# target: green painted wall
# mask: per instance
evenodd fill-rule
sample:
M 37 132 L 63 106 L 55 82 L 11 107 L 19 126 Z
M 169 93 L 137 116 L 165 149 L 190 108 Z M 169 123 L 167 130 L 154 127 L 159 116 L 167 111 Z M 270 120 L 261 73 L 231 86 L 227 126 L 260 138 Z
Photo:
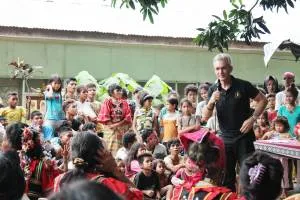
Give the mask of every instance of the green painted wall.
M 215 77 L 212 66 L 212 58 L 216 53 L 209 52 L 205 49 L 197 47 L 168 46 L 148 44 L 138 44 L 118 43 L 95 41 L 79 41 L 52 39 L 13 38 L 5 37 L 0 37 L 0 77 L 5 78 L 9 77 L 9 68 L 8 63 L 15 58 L 20 57 L 24 58 L 27 63 L 44 66 L 43 73 L 37 73 L 34 78 L 48 79 L 50 74 L 57 73 L 63 77 L 69 77 L 74 76 L 80 71 L 84 70 L 88 71 L 97 79 L 102 79 L 107 77 L 116 72 L 123 72 L 128 74 L 136 80 L 140 81 L 147 80 L 154 74 L 156 74 L 166 81 L 175 82 L 196 82 L 213 81 Z M 234 74 L 238 77 L 246 79 L 254 83 L 262 83 L 265 76 L 269 74 L 277 76 L 279 80 L 281 75 L 284 71 L 291 71 L 300 75 L 300 62 L 281 60 L 270 60 L 269 68 L 265 68 L 263 62 L 263 52 L 256 50 L 231 50 L 234 66 Z M 287 52 L 281 52 L 273 56 L 282 59 L 288 59 L 293 60 L 293 57 Z M 296 81 L 299 85 L 300 79 L 296 78 Z

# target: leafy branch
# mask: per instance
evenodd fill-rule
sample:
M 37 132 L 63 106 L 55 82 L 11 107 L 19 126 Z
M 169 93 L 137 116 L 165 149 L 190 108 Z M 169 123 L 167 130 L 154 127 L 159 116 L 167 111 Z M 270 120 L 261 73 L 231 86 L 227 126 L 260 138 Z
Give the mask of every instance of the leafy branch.
M 167 0 L 112 0 L 112 7 L 116 7 L 117 2 L 121 1 L 120 8 L 122 8 L 125 4 L 126 8 L 130 8 L 134 10 L 136 9 L 136 4 L 139 4 L 141 7 L 140 12 L 141 12 L 143 16 L 143 20 L 146 20 L 147 16 L 152 24 L 154 23 L 153 14 L 158 15 L 159 11 L 159 7 L 160 5 L 163 9 L 168 2 Z
M 252 13 L 252 11 L 255 7 L 260 6 L 265 10 L 272 10 L 277 7 L 277 13 L 281 7 L 287 12 L 288 6 L 294 8 L 294 0 L 257 0 L 254 4 L 249 10 L 245 10 L 242 0 L 238 0 L 238 6 L 236 0 L 230 0 L 233 7 L 229 12 L 225 10 L 223 12 L 223 16 L 221 17 L 214 15 L 213 14 L 214 20 L 209 23 L 207 29 L 201 28 L 197 28 L 200 32 L 194 40 L 195 43 L 200 46 L 207 46 L 209 51 L 213 51 L 211 50 L 216 49 L 223 53 L 224 49 L 228 50 L 228 43 L 231 41 L 235 41 L 239 39 L 237 38 L 244 40 L 249 46 L 251 43 L 253 38 L 257 38 L 260 39 L 261 34 L 271 34 L 262 16 L 255 18 Z

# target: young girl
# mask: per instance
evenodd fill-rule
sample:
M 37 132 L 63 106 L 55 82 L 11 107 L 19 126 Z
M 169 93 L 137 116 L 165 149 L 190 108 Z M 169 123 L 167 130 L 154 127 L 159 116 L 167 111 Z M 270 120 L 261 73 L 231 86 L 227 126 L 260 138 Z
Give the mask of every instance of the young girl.
M 127 156 L 127 158 L 125 164 L 125 174 L 128 178 L 133 180 L 134 177 L 137 173 L 141 171 L 141 170 L 140 166 L 137 160 L 137 157 L 142 154 L 145 153 L 146 149 L 144 144 L 140 143 L 137 143 L 133 144 Z
M 275 130 L 265 134 L 263 138 L 264 139 L 286 139 L 290 138 L 289 130 L 290 128 L 288 122 L 288 120 L 284 117 L 279 117 L 281 116 L 277 117 L 275 121 L 274 120 L 275 126 Z M 280 157 L 277 159 L 279 159 L 284 167 L 284 175 L 282 183 L 283 193 L 283 197 L 286 197 L 287 195 L 287 191 L 292 188 L 293 188 L 292 178 L 292 174 L 293 164 L 292 159 L 289 159 L 284 157 Z
M 116 159 L 116 162 L 118 170 L 124 175 L 125 175 L 125 164 L 123 160 L 121 159 Z
M 180 139 L 187 153 L 187 158 L 186 163 L 187 165 L 185 169 L 180 169 L 187 173 L 193 175 L 188 178 L 184 180 L 188 180 L 176 186 L 175 187 L 172 193 L 172 200 L 187 199 L 197 199 L 201 200 L 206 199 L 210 199 L 214 200 L 219 199 L 237 200 L 237 195 L 229 189 L 221 186 L 223 178 L 222 173 L 224 169 L 225 165 L 225 149 L 223 141 L 218 137 L 214 134 L 207 131 L 199 131 L 193 133 L 185 134 L 181 135 Z M 180 174 L 177 175 L 180 177 Z
M 198 90 L 197 86 L 193 84 L 190 84 L 186 86 L 184 90 L 185 95 L 185 99 L 186 97 L 192 104 L 192 108 L 191 110 L 192 114 L 195 114 L 197 105 L 197 98 Z
M 257 139 L 258 139 L 262 138 L 265 133 L 269 131 L 269 124 L 268 117 L 268 113 L 269 112 L 265 111 L 257 118 L 255 126 L 256 125 L 260 128 L 258 128 L 254 130 L 256 138 Z
M 171 98 L 167 100 L 166 108 L 167 106 L 167 113 L 160 118 L 160 124 L 162 132 L 160 136 L 162 138 L 162 142 L 166 145 L 169 141 L 178 137 L 178 133 L 176 125 L 177 119 L 179 115 L 178 110 L 177 112 L 178 100 L 174 98 Z
M 290 138 L 289 132 L 288 132 L 290 128 L 288 122 L 288 120 L 284 117 L 278 116 L 274 121 L 275 126 L 275 130 L 274 131 L 270 131 L 265 134 L 262 138 L 263 140 L 270 139 L 285 139 Z
M 175 176 L 173 176 L 171 181 L 173 185 L 177 186 L 180 185 L 184 184 L 185 185 L 188 187 L 192 187 L 194 184 L 203 179 L 204 172 L 202 168 L 201 170 L 198 165 L 194 164 L 196 163 L 188 157 L 185 160 L 185 167 L 180 169 L 177 171 Z
M 61 78 L 57 75 L 53 75 L 50 79 L 47 86 L 46 90 L 44 94 L 45 94 L 46 109 L 44 126 L 48 128 L 45 129 L 50 132 L 48 133 L 44 133 L 44 135 L 52 135 L 52 137 L 55 137 L 54 130 L 63 122 L 61 121 L 65 119 L 65 114 L 63 110 L 62 101 L 62 97 L 61 93 L 62 87 L 62 82 Z
M 78 86 L 77 89 L 78 101 L 76 101 L 77 106 L 78 114 L 79 115 L 83 116 L 86 122 L 93 121 L 95 122 L 97 117 L 96 113 L 94 111 L 91 106 L 91 103 L 87 101 L 88 93 L 87 87 L 86 87 L 82 85 L 80 86 Z
M 268 103 L 267 107 L 268 117 L 269 122 L 273 121 L 277 116 L 277 111 L 275 109 L 275 94 L 271 93 L 272 94 L 268 94 L 267 97 Z
M 292 84 L 286 91 L 285 100 L 286 104 L 281 106 L 278 111 L 278 116 L 283 116 L 287 118 L 290 128 L 289 132 L 291 137 L 295 137 L 294 130 L 294 128 L 299 121 L 300 123 L 300 105 L 299 107 L 296 103 L 298 95 L 298 91 L 294 84 Z
M 279 160 L 272 157 L 266 154 L 260 152 L 256 152 L 247 158 L 243 163 L 240 172 L 240 179 L 242 194 L 244 196 L 239 199 L 242 200 L 265 200 L 269 199 L 270 200 L 278 198 L 281 192 L 281 182 L 283 175 L 283 168 Z
M 192 132 L 196 131 L 200 129 L 200 122 L 196 117 L 196 116 L 192 114 L 192 109 L 193 109 L 191 101 L 190 101 L 187 99 L 183 99 L 180 104 L 182 114 L 178 117 L 177 122 L 177 130 L 179 135 L 183 134 L 184 133 Z

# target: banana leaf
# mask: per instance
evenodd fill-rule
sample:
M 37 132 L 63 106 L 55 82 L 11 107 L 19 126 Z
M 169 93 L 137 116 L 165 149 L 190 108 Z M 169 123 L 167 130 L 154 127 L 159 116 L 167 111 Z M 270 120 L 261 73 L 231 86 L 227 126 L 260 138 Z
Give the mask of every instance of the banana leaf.
M 86 85 L 90 83 L 94 83 L 97 87 L 98 85 L 97 80 L 91 75 L 86 71 L 81 71 L 81 73 L 80 71 L 76 77 L 75 77 L 77 81 L 77 84 L 80 85 Z
M 109 86 L 113 84 L 117 84 L 126 89 L 127 91 L 132 92 L 136 89 L 136 88 L 141 87 L 138 83 L 127 74 L 121 73 L 115 73 L 117 74 L 112 74 L 112 76 L 99 82 L 99 88 L 97 94 L 98 99 L 101 101 L 103 101 L 108 95 L 107 91 Z
M 153 104 L 165 103 L 165 102 L 167 99 L 168 93 L 173 90 L 168 84 L 161 80 L 159 76 L 155 75 L 154 74 L 146 84 L 145 83 L 144 90 L 146 91 L 150 94 L 155 98 L 155 102 L 154 100 Z

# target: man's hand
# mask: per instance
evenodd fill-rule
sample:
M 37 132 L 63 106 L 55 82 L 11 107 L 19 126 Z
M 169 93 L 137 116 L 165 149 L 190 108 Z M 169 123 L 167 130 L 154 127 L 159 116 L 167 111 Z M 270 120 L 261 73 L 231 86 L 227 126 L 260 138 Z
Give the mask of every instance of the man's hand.
M 213 92 L 211 97 L 209 101 L 209 104 L 214 104 L 218 101 L 220 100 L 221 93 L 219 93 L 221 92 L 217 90 Z
M 244 122 L 241 128 L 240 129 L 241 133 L 248 133 L 253 127 L 253 125 L 255 121 L 253 118 L 254 117 L 251 117 L 246 120 Z

